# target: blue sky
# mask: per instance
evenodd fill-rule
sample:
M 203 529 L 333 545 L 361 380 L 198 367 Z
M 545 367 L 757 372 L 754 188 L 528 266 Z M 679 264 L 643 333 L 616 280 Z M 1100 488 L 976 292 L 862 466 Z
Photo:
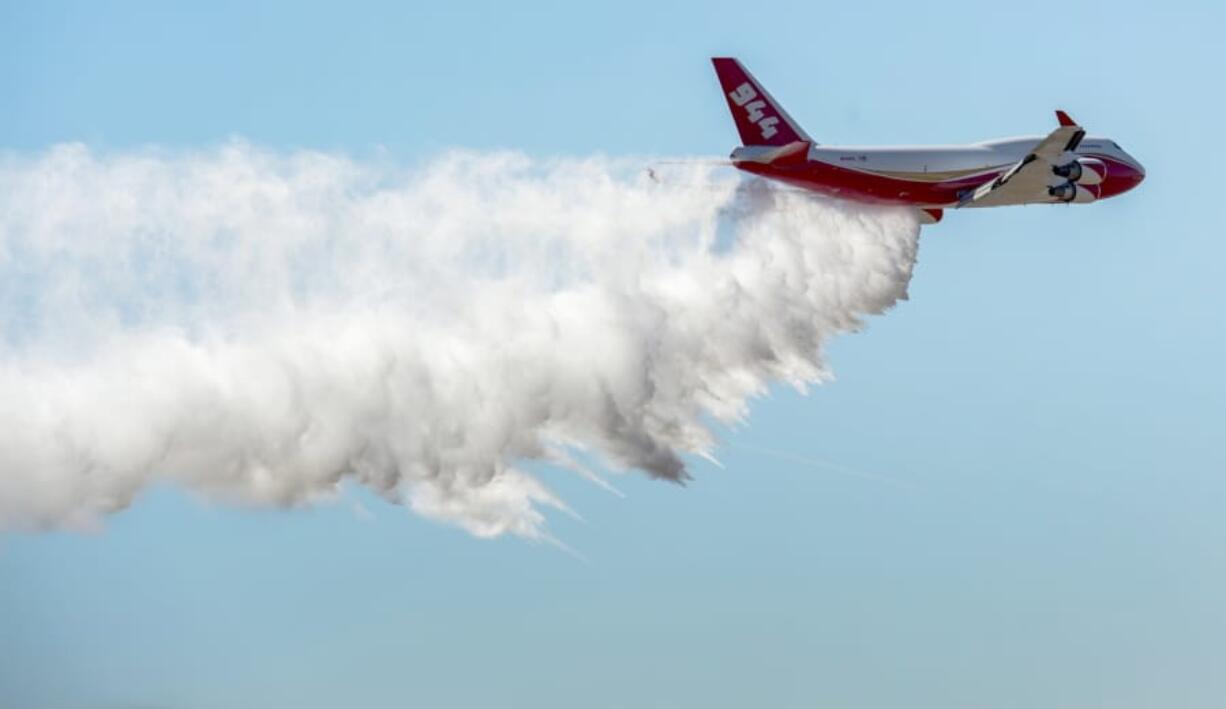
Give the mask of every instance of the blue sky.
M 26 707 L 636 706 L 1217 707 L 1225 695 L 1226 459 L 1222 446 L 1226 409 L 1226 246 L 1219 185 L 1223 6 L 1210 3 L 1078 3 L 1042 9 L 1014 4 L 808 3 L 400 4 L 212 3 L 192 10 L 155 3 L 5 3 L 0 10 L 0 149 L 32 154 L 67 140 L 115 150 L 138 146 L 209 147 L 238 135 L 259 145 L 332 150 L 418 163 L 450 147 L 514 148 L 541 155 L 726 154 L 735 136 L 706 57 L 739 55 L 816 140 L 833 143 L 949 143 L 1047 131 L 1059 106 L 1145 163 L 1149 178 L 1137 191 L 1102 205 L 958 212 L 924 233 L 910 301 L 830 348 L 837 381 L 803 397 L 783 388 L 755 406 L 749 426 L 727 437 L 722 469 L 699 462 L 686 489 L 629 476 L 618 480 L 626 500 L 560 474 L 543 473 L 586 521 L 557 517 L 551 529 L 589 561 L 515 539 L 482 541 L 362 496 L 374 519 L 364 520 L 343 505 L 288 512 L 208 506 L 169 488 L 149 494 L 96 535 L 10 534 L 0 539 L 0 706 Z M 888 482 L 841 473 L 764 452 L 775 451 L 885 476 Z

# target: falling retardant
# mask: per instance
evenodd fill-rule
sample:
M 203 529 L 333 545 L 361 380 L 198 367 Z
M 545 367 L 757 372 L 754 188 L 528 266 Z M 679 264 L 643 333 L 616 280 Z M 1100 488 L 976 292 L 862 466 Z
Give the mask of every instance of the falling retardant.
M 678 167 L 661 183 L 648 178 L 641 159 L 534 159 L 515 153 L 452 153 L 409 169 L 380 157 L 360 160 L 315 152 L 274 152 L 238 142 L 203 152 L 134 151 L 106 154 L 76 144 L 0 157 L 0 529 L 91 528 L 154 484 L 170 484 L 225 502 L 294 506 L 335 498 L 343 481 L 360 484 L 427 517 L 456 523 L 476 535 L 546 536 L 542 508 L 566 506 L 522 464 L 543 460 L 591 478 L 630 468 L 667 481 L 687 480 L 686 455 L 710 455 L 716 443 L 709 423 L 741 421 L 750 400 L 778 380 L 800 387 L 826 379 L 822 343 L 904 298 L 916 255 L 919 226 L 909 210 L 840 204 L 761 182 L 744 182 L 729 170 L 701 165 Z

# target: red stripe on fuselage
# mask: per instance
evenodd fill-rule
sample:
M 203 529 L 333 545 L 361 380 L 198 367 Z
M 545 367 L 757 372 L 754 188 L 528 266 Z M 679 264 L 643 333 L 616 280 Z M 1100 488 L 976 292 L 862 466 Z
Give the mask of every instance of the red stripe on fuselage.
M 958 193 L 994 178 L 1002 171 L 991 171 L 940 182 L 912 180 L 845 168 L 820 161 L 811 160 L 800 165 L 784 166 L 742 161 L 735 164 L 739 169 L 801 188 L 832 196 L 877 204 L 906 205 L 939 205 L 952 204 L 958 202 Z
M 835 197 L 870 203 L 914 206 L 951 205 L 959 202 L 959 193 L 985 183 L 1003 173 L 1008 168 L 997 170 L 990 169 L 964 177 L 938 182 L 913 180 L 847 168 L 815 160 L 795 165 L 776 165 L 745 161 L 735 162 L 736 167 L 747 172 L 783 182 L 796 187 Z M 1093 157 L 1107 164 L 1107 175 L 1099 187 L 1100 198 L 1110 197 L 1135 187 L 1145 175 L 1133 166 L 1111 157 L 1099 154 L 1086 154 L 1081 157 Z

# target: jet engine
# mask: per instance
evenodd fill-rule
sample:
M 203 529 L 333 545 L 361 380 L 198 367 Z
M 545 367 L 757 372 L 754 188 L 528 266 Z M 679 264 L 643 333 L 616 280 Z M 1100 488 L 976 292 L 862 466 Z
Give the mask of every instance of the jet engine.
M 1066 182 L 1048 189 L 1049 195 L 1064 203 L 1086 203 L 1095 201 L 1097 198 L 1097 188 L 1084 186 L 1071 182 Z
M 1084 157 L 1059 166 L 1055 166 L 1051 169 L 1055 175 L 1065 178 L 1071 182 L 1087 185 L 1096 185 L 1101 183 L 1106 176 L 1107 170 L 1105 163 L 1097 159 Z

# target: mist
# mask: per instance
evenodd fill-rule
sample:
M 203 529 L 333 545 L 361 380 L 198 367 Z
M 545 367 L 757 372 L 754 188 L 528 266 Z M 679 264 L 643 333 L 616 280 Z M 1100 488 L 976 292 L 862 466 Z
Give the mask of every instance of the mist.
M 671 483 L 688 480 L 687 457 L 714 455 L 718 442 L 712 428 L 744 421 L 751 401 L 779 381 L 804 389 L 832 376 L 822 356 L 824 342 L 905 299 L 920 229 L 911 211 L 835 203 L 706 165 L 676 166 L 659 182 L 648 177 L 641 159 L 538 159 L 515 153 L 454 152 L 407 168 L 389 158 L 274 151 L 238 142 L 203 151 L 99 152 L 78 144 L 0 157 L 0 529 L 95 528 L 152 485 L 171 484 L 220 502 L 290 507 L 336 500 L 344 483 L 364 485 L 392 502 L 483 536 L 547 537 L 545 511 L 569 508 L 523 465 L 541 460 L 597 481 L 633 469 Z

